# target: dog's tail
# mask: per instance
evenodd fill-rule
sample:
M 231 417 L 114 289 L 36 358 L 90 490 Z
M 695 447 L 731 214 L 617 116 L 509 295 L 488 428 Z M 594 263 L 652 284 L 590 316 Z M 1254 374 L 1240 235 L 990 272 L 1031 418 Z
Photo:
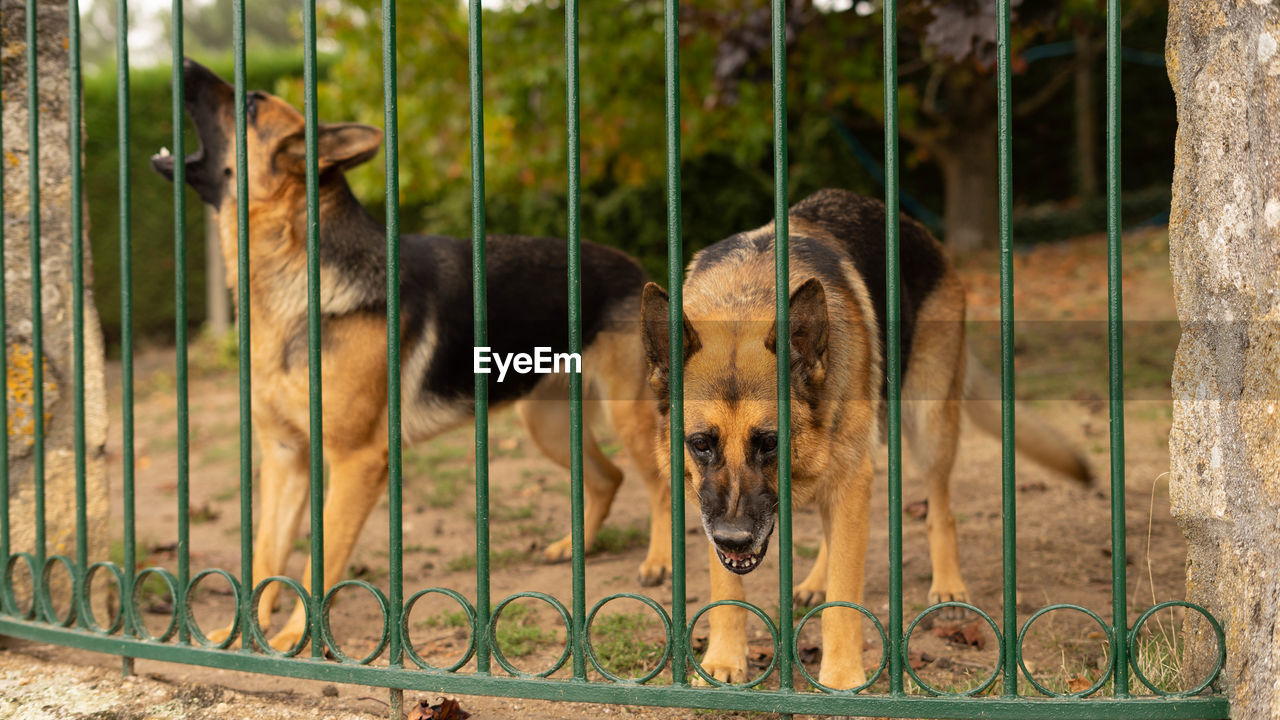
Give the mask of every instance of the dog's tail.
M 1061 435 L 1019 402 L 1015 416 L 1015 448 L 1042 465 L 1068 476 L 1085 485 L 1093 484 L 1094 476 L 1087 459 Z M 997 438 L 1002 435 L 1001 396 L 1000 380 L 984 367 L 971 350 L 967 349 L 964 396 L 967 414 L 979 428 Z

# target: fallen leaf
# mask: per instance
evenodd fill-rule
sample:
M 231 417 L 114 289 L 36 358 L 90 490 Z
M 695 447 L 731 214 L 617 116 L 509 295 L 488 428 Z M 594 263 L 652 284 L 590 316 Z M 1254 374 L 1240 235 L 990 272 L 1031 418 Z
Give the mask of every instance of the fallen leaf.
M 1074 693 L 1082 692 L 1093 685 L 1094 682 L 1083 676 L 1075 676 L 1067 680 L 1069 692 Z
M 1017 489 L 1021 492 L 1042 492 L 1047 490 L 1047 484 L 1043 481 L 1031 481 L 1019 485 Z
M 471 714 L 462 709 L 456 700 L 448 698 L 441 698 L 439 703 L 435 705 L 430 705 L 428 700 L 420 700 L 408 714 L 406 720 L 465 720 Z
M 821 648 L 816 645 L 809 645 L 805 646 L 801 646 L 798 653 L 800 661 L 805 664 L 815 664 L 820 662 L 822 655 Z
M 696 652 L 701 652 L 705 650 L 708 640 L 707 636 L 694 636 L 690 648 L 690 649 Z
M 910 503 L 904 508 L 905 512 L 911 517 L 917 520 L 923 520 L 927 518 L 928 512 L 928 500 L 926 499 Z
M 980 650 L 984 648 L 986 640 L 982 630 L 982 620 L 975 620 L 968 623 L 957 625 L 936 626 L 932 632 L 935 636 L 940 637 L 953 644 L 975 647 Z

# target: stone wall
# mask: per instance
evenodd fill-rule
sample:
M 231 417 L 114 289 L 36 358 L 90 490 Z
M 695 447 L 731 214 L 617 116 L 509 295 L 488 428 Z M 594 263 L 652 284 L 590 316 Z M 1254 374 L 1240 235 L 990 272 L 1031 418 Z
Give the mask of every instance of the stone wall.
M 1280 9 L 1273 0 L 1171 0 L 1166 53 L 1169 75 L 1177 96 L 1178 128 L 1170 235 L 1172 272 L 1182 333 L 1173 373 L 1174 423 L 1170 438 L 1172 507 L 1189 543 L 1187 598 L 1210 609 L 1225 625 L 1228 659 L 1223 679 L 1233 706 L 1233 718 L 1280 718 L 1280 371 L 1280 124 Z M 1217 649 L 1209 626 L 1189 614 L 1186 673 L 1202 677 Z
M 69 107 L 67 5 L 59 0 L 38 0 L 38 51 L 40 204 L 43 347 L 47 552 L 75 556 L 75 511 L 74 400 L 70 212 Z M 29 141 L 27 101 L 26 22 L 24 4 L 18 0 L 0 0 L 3 104 L 3 154 L 5 297 L 7 312 L 4 337 L 7 366 L 10 501 L 13 551 L 32 551 L 34 542 L 33 497 L 33 376 L 30 243 Z M 104 451 L 107 424 L 102 339 L 92 294 L 87 209 L 84 216 L 86 453 L 90 560 L 105 559 L 108 546 L 108 498 Z

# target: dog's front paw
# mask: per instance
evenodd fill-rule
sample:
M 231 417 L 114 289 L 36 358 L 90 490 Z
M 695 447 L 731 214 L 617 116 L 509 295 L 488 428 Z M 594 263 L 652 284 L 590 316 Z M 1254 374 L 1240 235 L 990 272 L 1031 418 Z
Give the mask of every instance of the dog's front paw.
M 810 587 L 803 583 L 793 589 L 793 605 L 796 609 L 817 607 L 826 601 L 826 593 L 825 588 L 817 587 Z
M 714 646 L 709 648 L 701 663 L 703 670 L 719 682 L 730 684 L 744 683 L 750 679 L 747 674 L 747 660 L 745 648 L 719 652 Z M 695 683 L 701 685 L 707 685 L 706 680 L 699 675 L 693 679 Z
M 945 602 L 969 602 L 969 595 L 963 583 L 949 587 L 941 587 L 935 583 L 931 588 L 927 597 L 929 606 Z M 960 607 L 949 606 L 932 614 L 938 620 L 950 622 L 951 621 L 963 620 L 972 612 Z
M 207 637 L 212 644 L 219 644 L 226 640 L 233 630 L 235 626 L 232 624 L 209 633 Z
M 299 641 L 303 635 L 303 630 L 286 627 L 269 641 L 270 646 L 277 651 L 284 653 L 290 651 Z
M 638 581 L 640 585 L 648 587 L 655 586 L 662 584 L 670 571 L 670 561 L 656 560 L 647 557 L 640 565 L 638 573 Z
M 829 688 L 841 690 L 859 687 L 866 682 L 865 671 L 860 662 L 856 665 L 848 664 L 838 667 L 833 663 L 823 662 L 819 676 L 819 682 Z
M 572 536 L 567 536 L 553 543 L 546 548 L 544 552 L 544 560 L 548 563 L 556 563 L 569 561 L 572 557 Z

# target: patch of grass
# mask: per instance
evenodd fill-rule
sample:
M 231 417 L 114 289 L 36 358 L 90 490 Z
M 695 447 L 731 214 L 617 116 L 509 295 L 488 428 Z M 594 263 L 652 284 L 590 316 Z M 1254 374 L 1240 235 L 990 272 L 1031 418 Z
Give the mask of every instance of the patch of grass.
M 623 529 L 613 525 L 607 525 L 601 528 L 591 549 L 594 552 L 615 553 L 622 552 L 632 549 L 645 547 L 648 539 L 645 528 L 634 525 Z
M 1166 692 L 1175 692 L 1193 687 L 1189 686 L 1183 687 L 1186 683 L 1182 672 L 1185 647 L 1181 633 L 1175 625 L 1162 622 L 1157 618 L 1153 618 L 1144 625 L 1136 641 L 1137 663 L 1143 674 L 1152 685 Z M 1139 681 L 1134 673 L 1130 670 L 1130 687 L 1142 694 L 1148 694 L 1149 690 Z
M 168 585 L 155 573 L 146 575 L 136 596 L 139 607 L 146 607 L 169 595 Z M 134 555 L 135 566 L 139 571 L 146 567 L 146 548 L 154 544 L 149 540 L 140 540 L 135 542 Z M 109 550 L 109 559 L 119 567 L 124 568 L 125 554 L 123 540 L 112 540 Z
M 529 561 L 533 554 L 526 550 L 512 549 L 500 549 L 491 551 L 490 558 L 490 570 L 503 569 L 519 563 Z M 474 553 L 468 553 L 456 557 L 448 562 L 446 566 L 447 570 L 457 572 L 461 571 L 472 570 L 476 568 L 476 557 Z
M 440 551 L 438 547 L 419 544 L 411 544 L 404 546 L 403 551 L 406 554 L 426 553 L 427 554 L 438 554 Z
M 816 559 L 818 552 L 818 547 L 795 542 L 793 545 L 794 552 L 800 557 L 806 559 Z
M 505 607 L 495 629 L 495 640 L 503 655 L 509 658 L 527 656 L 542 646 L 558 642 L 558 633 L 552 630 L 548 630 L 539 624 L 535 611 L 529 605 L 513 602 Z
M 632 613 L 617 613 L 599 617 L 591 628 L 593 647 L 601 666 L 613 674 L 623 677 L 637 677 L 651 670 L 662 656 L 663 644 L 646 642 L 643 637 L 654 625 L 654 619 L 645 612 Z
M 455 611 L 445 611 L 438 615 L 434 615 L 427 618 L 414 624 L 416 628 L 464 628 L 469 627 L 470 622 L 468 616 L 465 611 L 461 610 Z
M 490 513 L 491 520 L 507 521 L 526 520 L 533 517 L 536 509 L 534 504 L 531 502 L 524 505 L 514 506 L 510 506 L 498 504 L 492 507 Z
M 239 496 L 239 488 L 235 486 L 230 486 L 222 490 L 211 496 L 213 501 L 220 502 L 226 502 L 234 499 Z
M 226 461 L 237 457 L 239 453 L 239 447 L 238 442 L 225 442 L 210 447 L 200 454 L 200 460 L 202 464 L 212 464 Z
M 471 469 L 466 467 L 435 468 L 429 473 L 430 487 L 422 496 L 425 503 L 434 508 L 446 508 L 454 506 L 465 491 L 471 480 Z

